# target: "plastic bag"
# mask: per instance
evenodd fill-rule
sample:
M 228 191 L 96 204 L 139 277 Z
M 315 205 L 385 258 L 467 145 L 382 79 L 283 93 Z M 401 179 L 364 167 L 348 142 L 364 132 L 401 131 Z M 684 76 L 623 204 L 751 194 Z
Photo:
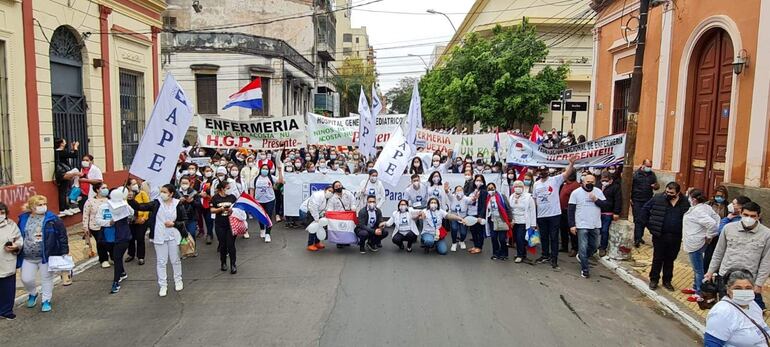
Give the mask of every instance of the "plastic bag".
M 74 262 L 73 258 L 69 255 L 65 255 L 61 256 L 49 256 L 48 261 L 48 272 L 58 272 L 71 271 L 74 267 Z
M 528 228 L 526 234 L 525 239 L 528 243 L 528 246 L 533 248 L 540 244 L 541 243 L 539 231 L 533 228 Z

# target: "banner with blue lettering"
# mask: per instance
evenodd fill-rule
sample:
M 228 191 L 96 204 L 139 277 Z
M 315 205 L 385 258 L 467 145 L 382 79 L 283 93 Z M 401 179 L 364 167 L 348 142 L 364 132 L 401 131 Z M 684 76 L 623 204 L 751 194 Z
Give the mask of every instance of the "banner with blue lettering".
M 181 87 L 171 74 L 167 74 L 144 132 L 140 143 L 129 171 L 130 173 L 147 181 L 154 192 L 162 185 L 170 182 L 182 149 L 184 137 L 192 120 L 192 104 Z

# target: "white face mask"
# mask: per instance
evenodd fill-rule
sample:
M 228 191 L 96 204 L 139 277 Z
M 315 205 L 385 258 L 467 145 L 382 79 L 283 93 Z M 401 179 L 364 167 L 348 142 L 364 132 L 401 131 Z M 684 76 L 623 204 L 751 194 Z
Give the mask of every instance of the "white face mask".
M 213 175 L 213 173 L 211 172 L 205 172 L 204 175 L 206 178 L 211 178 Z
M 82 160 L 81 165 L 83 168 L 87 168 L 90 167 L 90 161 L 83 161 Z
M 403 206 L 403 205 L 399 207 L 399 210 L 402 212 L 406 212 L 408 208 L 407 206 Z
M 420 185 L 420 183 L 418 182 L 413 182 L 412 185 L 414 189 L 419 189 Z
M 4 214 L 2 215 L 0 215 L 0 223 L 4 222 L 6 219 L 6 215 Z
M 733 204 L 729 204 L 727 207 L 728 212 L 731 213 L 735 213 L 735 209 Z
M 438 209 L 438 205 L 434 203 L 430 204 L 430 209 L 435 211 L 436 210 Z
M 163 201 L 168 201 L 170 198 L 170 194 L 168 193 L 160 193 L 160 196 Z
M 237 170 L 231 170 L 230 173 L 232 177 L 237 177 L 239 173 Z
M 195 176 L 197 172 L 197 170 L 196 170 L 190 169 L 192 170 L 188 170 L 188 174 L 192 176 Z
M 757 222 L 755 218 L 751 217 L 742 217 L 741 220 L 741 222 L 745 229 L 746 228 L 752 228 Z
M 324 195 L 326 199 L 330 199 L 332 196 L 332 192 L 330 192 L 326 191 L 324 194 Z
M 374 210 L 376 206 L 376 204 L 374 203 L 368 203 L 368 207 L 370 210 Z
M 732 299 L 736 304 L 744 306 L 750 304 L 755 299 L 755 295 L 754 290 L 748 289 L 737 289 L 732 291 Z
M 432 180 L 433 183 L 435 184 L 439 184 L 441 180 L 441 178 L 439 177 L 434 177 Z
M 186 190 L 190 188 L 190 185 L 188 184 L 184 184 L 180 185 L 180 187 L 182 190 Z
M 42 206 L 37 206 L 35 209 L 36 214 L 42 215 L 46 213 L 47 211 L 47 205 L 40 205 Z
M 514 190 L 515 193 L 518 194 L 522 194 L 523 192 L 523 188 L 521 187 L 515 187 Z
M 132 185 L 131 188 L 131 190 L 134 192 L 138 192 L 139 190 L 139 186 L 135 184 L 136 185 Z
M 378 178 L 376 177 L 370 177 L 370 182 L 372 183 L 376 183 Z

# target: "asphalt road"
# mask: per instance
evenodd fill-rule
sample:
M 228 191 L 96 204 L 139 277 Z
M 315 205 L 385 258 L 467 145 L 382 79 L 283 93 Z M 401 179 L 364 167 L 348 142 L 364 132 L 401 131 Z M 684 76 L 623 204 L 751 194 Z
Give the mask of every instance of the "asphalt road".
M 281 225 L 274 231 L 273 244 L 264 244 L 254 231 L 250 240 L 237 240 L 239 272 L 235 275 L 220 271 L 216 245 L 200 245 L 200 257 L 183 260 L 184 291 L 175 293 L 171 282 L 168 297 L 158 298 L 154 262 L 154 251 L 148 250 L 147 265 L 127 264 L 128 277 L 118 295 L 108 295 L 113 269 L 92 268 L 77 276 L 72 287 L 55 287 L 51 314 L 18 306 L 16 321 L 0 321 L 0 346 L 15 346 L 376 346 L 697 346 L 700 340 L 676 321 L 657 312 L 654 304 L 599 265 L 592 271 L 592 279 L 580 279 L 578 263 L 562 254 L 561 270 L 552 270 L 549 265 L 532 265 L 490 261 L 490 243 L 482 255 L 474 256 L 460 251 L 446 255 L 401 252 L 388 241 L 378 254 L 359 255 L 357 246 L 339 250 L 333 246 L 314 254 L 305 250 L 306 231 L 282 229 Z

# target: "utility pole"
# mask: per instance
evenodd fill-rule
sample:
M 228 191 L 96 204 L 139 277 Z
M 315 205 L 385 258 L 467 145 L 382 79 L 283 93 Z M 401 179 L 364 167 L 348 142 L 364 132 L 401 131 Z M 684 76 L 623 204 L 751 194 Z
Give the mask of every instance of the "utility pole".
M 636 46 L 635 60 L 630 89 L 630 97 L 628 111 L 628 116 L 626 132 L 625 157 L 622 175 L 622 192 L 623 202 L 621 216 L 627 219 L 629 212 L 633 176 L 634 172 L 634 159 L 636 146 L 637 130 L 641 96 L 643 75 L 643 68 L 647 28 L 650 0 L 640 0 L 640 12 L 639 27 Z

